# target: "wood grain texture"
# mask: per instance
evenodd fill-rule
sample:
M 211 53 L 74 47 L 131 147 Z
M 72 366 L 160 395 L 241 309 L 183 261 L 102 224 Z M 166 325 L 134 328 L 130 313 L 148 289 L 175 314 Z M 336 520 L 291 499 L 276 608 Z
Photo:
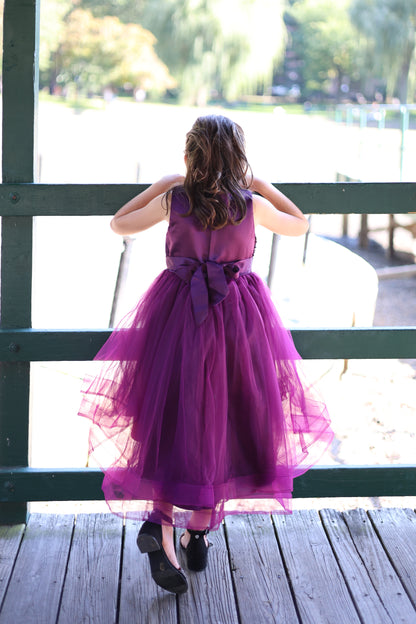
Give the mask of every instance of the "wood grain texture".
M 294 512 L 292 516 L 273 516 L 283 557 L 302 624 L 359 624 L 360 620 L 333 552 L 322 525 L 317 511 L 311 511 Z
M 14 565 L 24 532 L 26 528 L 24 524 L 15 524 L 17 525 L 0 526 L 0 606 L 3 601 L 13 569 Z
M 32 515 L 27 527 L 0 527 L 0 624 L 54 624 L 60 622 L 95 624 L 156 624 L 162 623 L 253 624 L 312 624 L 339 623 L 383 624 L 416 623 L 416 613 L 402 585 L 405 573 L 411 581 L 414 576 L 414 512 L 410 510 L 383 510 L 371 511 L 374 520 L 360 510 L 346 513 L 330 510 L 321 512 L 301 511 L 290 517 L 274 516 L 283 564 L 276 555 L 277 542 L 266 516 L 232 517 L 226 519 L 227 541 L 222 530 L 208 535 L 214 546 L 210 549 L 208 570 L 200 573 L 187 571 L 184 553 L 177 548 L 181 564 L 188 578 L 190 588 L 187 594 L 176 597 L 158 588 L 152 581 L 146 556 L 139 553 L 135 541 L 140 524 L 128 521 L 124 530 L 122 520 L 109 514 L 78 517 L 75 531 L 73 516 Z M 359 610 L 359 619 L 352 605 L 351 594 Z M 293 615 L 293 600 L 298 611 Z M 235 579 L 235 594 L 233 590 L 232 575 Z
M 298 620 L 282 560 L 270 515 L 256 515 L 238 516 L 227 516 L 225 524 L 227 538 L 230 554 L 230 559 L 240 616 L 241 624 L 252 624 L 256 622 L 275 624 L 296 624 Z
M 353 358 L 357 359 L 408 358 L 415 357 L 416 329 L 411 327 L 400 328 L 374 328 L 366 329 L 358 328 L 336 329 L 299 329 L 290 331 L 296 346 L 304 359 L 334 359 Z M 23 361 L 74 361 L 91 360 L 110 335 L 111 331 L 91 329 L 79 330 L 42 330 L 41 329 L 0 329 L 0 357 L 2 361 L 18 362 Z M 12 350 L 10 344 L 17 345 L 18 349 Z
M 332 509 L 324 509 L 319 513 L 341 570 L 352 595 L 356 607 L 362 619 L 365 624 L 392 624 L 392 620 L 381 599 L 374 587 L 360 553 L 352 540 L 347 526 L 341 513 Z
M 356 493 L 361 496 L 390 495 L 413 495 L 416 485 L 416 466 L 389 465 L 383 466 L 316 466 L 295 480 L 294 497 L 306 498 L 311 497 L 321 497 L 352 496 Z M 18 467 L 14 468 L 0 468 L 0 502 L 15 503 L 24 501 L 93 500 L 103 500 L 102 487 L 103 472 L 98 468 L 52 469 L 45 468 Z
M 142 554 L 138 549 L 136 542 L 137 535 L 141 525 L 141 522 L 126 521 L 121 582 L 120 608 L 119 615 L 119 624 L 177 624 L 176 596 L 158 587 L 152 579 L 147 555 Z
M 301 356 L 305 359 L 364 359 L 413 358 L 416 354 L 416 328 L 389 328 L 381 329 L 371 328 L 321 329 L 295 330 L 291 332 L 296 346 Z
M 57 620 L 58 624 L 112 624 L 116 623 L 119 574 L 122 540 L 122 519 L 110 514 L 87 515 L 83 514 L 77 517 L 59 616 Z
M 316 466 L 304 474 L 295 479 L 294 485 L 293 496 L 300 498 L 322 497 L 381 496 L 414 496 L 416 491 L 416 467 L 412 465 L 390 465 L 362 466 L 336 466 L 332 467 Z
M 146 188 L 148 184 L 2 184 L 0 188 L 0 215 L 41 216 L 70 215 L 113 215 L 121 205 Z M 274 185 L 291 199 L 307 214 L 378 214 L 407 213 L 416 211 L 416 183 L 346 183 L 281 183 Z
M 378 538 L 370 520 L 364 510 L 356 509 L 342 513 L 349 531 L 349 532 L 357 550 L 361 557 L 373 585 L 393 623 L 397 624 L 401 623 L 406 624 L 416 623 L 416 613 L 407 595 L 405 590 L 389 560 Z
M 28 462 L 29 409 L 30 364 L 26 363 L 12 363 L 0 362 L 0 465 L 9 467 L 16 466 L 27 466 Z
M 199 572 L 188 571 L 186 564 L 186 557 L 184 551 L 179 546 L 178 540 L 183 531 L 178 530 L 177 541 L 177 550 L 179 563 L 187 576 L 189 585 L 188 592 L 178 597 L 179 613 L 179 620 L 181 624 L 211 623 L 216 624 L 238 624 L 237 610 L 234 596 L 227 548 L 224 536 L 223 526 L 219 530 L 209 534 L 209 541 L 213 543 L 209 550 L 209 558 L 206 570 Z
M 0 282 L 1 328 L 31 327 L 32 263 L 32 219 L 28 217 L 21 218 L 21 223 L 14 217 L 2 218 L 1 247 L 1 273 Z M 4 466 L 27 466 L 29 449 L 28 437 L 29 433 L 29 406 L 30 362 L 7 362 L 1 361 L 0 366 L 0 454 L 0 464 Z M 0 509 L 0 522 L 25 522 L 27 511 L 25 504 L 6 509 Z
M 38 71 L 39 25 L 40 2 L 33 0 L 5 0 L 4 7 L 3 60 L 2 92 L 3 106 L 2 142 L 3 148 L 2 166 L 4 182 L 20 183 L 28 183 L 34 180 L 35 144 L 35 126 L 38 85 L 37 75 Z
M 0 502 L 40 501 L 103 500 L 104 496 L 102 489 L 103 473 L 99 468 L 46 469 L 27 467 L 19 468 L 0 468 Z
M 58 611 L 62 587 L 64 581 L 74 522 L 73 516 L 58 516 L 43 514 L 35 514 L 30 517 L 6 594 L 0 617 L 0 624 L 55 624 Z
M 1 328 L 31 328 L 32 267 L 32 244 L 33 240 L 32 225 L 32 219 L 28 217 L 24 218 L 7 217 L 2 219 L 1 278 Z
M 5 0 L 3 14 L 2 128 L 2 182 L 21 183 L 32 183 L 34 179 L 35 145 L 35 125 L 38 84 L 38 63 L 33 61 L 38 57 L 40 3 L 35 0 Z M 1 327 L 31 327 L 32 269 L 32 218 L 28 216 L 17 218 L 13 211 L 14 200 L 9 198 L 10 215 L 2 219 L 0 296 L 1 304 Z M 17 391 L 13 398 L 4 381 L 4 368 L 1 372 L 2 382 L 0 408 L 2 419 L 0 439 L 6 442 L 0 451 L 0 465 L 28 465 L 29 385 L 29 364 L 16 364 L 13 369 L 7 369 L 8 381 Z M 19 522 L 26 520 L 26 505 L 17 505 L 0 510 L 0 520 Z
M 111 330 L 39 330 L 35 329 L 9 330 L 0 329 L 0 358 L 4 361 L 77 361 L 92 360 L 98 351 L 111 334 Z M 12 350 L 9 345 L 16 345 L 18 349 Z
M 412 604 L 416 609 L 416 514 L 414 510 L 410 509 L 377 509 L 373 510 L 369 510 L 368 514 L 390 560 L 407 592 Z

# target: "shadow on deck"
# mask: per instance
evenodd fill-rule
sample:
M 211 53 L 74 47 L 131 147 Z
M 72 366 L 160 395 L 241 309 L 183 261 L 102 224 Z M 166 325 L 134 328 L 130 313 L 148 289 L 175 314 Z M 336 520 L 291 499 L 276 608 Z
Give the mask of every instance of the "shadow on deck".
M 0 624 L 102 624 L 187 623 L 191 624 L 284 623 L 293 624 L 416 623 L 416 512 L 410 509 L 379 509 L 366 512 L 361 509 L 343 512 L 328 509 L 320 511 L 295 511 L 292 516 L 229 516 L 218 532 L 210 533 L 211 549 L 208 569 L 201 573 L 188 573 L 189 591 L 178 597 L 157 588 L 149 574 L 147 557 L 140 554 L 135 544 L 139 523 L 128 521 L 124 527 L 121 519 L 109 514 L 56 515 L 32 514 L 27 525 L 0 526 Z M 186 564 L 182 557 L 181 564 L 186 571 Z

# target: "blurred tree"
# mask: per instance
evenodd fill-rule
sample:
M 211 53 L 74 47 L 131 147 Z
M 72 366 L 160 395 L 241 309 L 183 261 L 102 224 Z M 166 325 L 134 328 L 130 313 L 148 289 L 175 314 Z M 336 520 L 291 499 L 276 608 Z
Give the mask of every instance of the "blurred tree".
M 213 0 L 213 12 L 221 27 L 221 33 L 216 44 L 216 54 L 217 64 L 216 75 L 219 82 L 218 87 L 229 100 L 244 94 L 262 94 L 272 86 L 274 68 L 283 55 L 286 43 L 286 31 L 283 20 L 283 16 L 286 2 L 280 0 Z
M 74 0 L 74 6 L 88 10 L 90 10 L 94 16 L 100 18 L 108 16 L 112 16 L 117 17 L 122 23 L 141 23 L 143 11 L 143 9 L 148 0 Z
M 80 10 L 87 11 L 93 20 L 106 19 L 111 16 L 126 24 L 138 24 L 154 33 L 157 39 L 155 46 L 156 52 L 177 80 L 179 92 L 187 101 L 204 103 L 213 91 L 220 97 L 233 99 L 244 93 L 263 92 L 265 85 L 270 86 L 274 64 L 284 47 L 285 33 L 282 16 L 285 0 L 44 0 L 45 4 L 68 3 L 72 4 L 72 12 L 65 18 L 68 24 L 76 18 L 70 17 Z M 66 41 L 66 50 L 71 49 L 72 60 L 77 62 L 85 81 L 88 72 L 90 84 L 97 81 L 98 65 L 94 68 L 94 61 L 89 69 L 81 50 L 89 46 L 80 41 L 78 36 L 79 54 L 75 54 L 75 47 Z M 45 59 L 45 68 L 50 68 L 55 59 Z M 54 22 L 54 15 L 63 14 L 55 11 L 50 23 Z M 86 27 L 85 19 L 79 26 Z M 104 62 L 103 68 L 108 69 Z
M 158 40 L 156 50 L 178 81 L 182 98 L 194 103 L 204 103 L 211 94 L 230 100 L 249 93 L 263 92 L 264 85 L 271 86 L 273 68 L 279 55 L 283 52 L 285 39 L 282 19 L 284 0 L 153 0 L 145 4 L 142 23 L 154 33 Z
M 352 0 L 350 12 L 352 21 L 367 39 L 367 45 L 373 69 L 380 72 L 386 79 L 388 96 L 397 95 L 401 103 L 406 103 L 408 98 L 408 90 L 411 67 L 415 60 L 416 26 L 416 0 Z
M 116 17 L 95 18 L 90 11 L 77 8 L 69 12 L 63 22 L 58 20 L 59 24 L 53 43 L 54 52 L 50 55 L 49 66 L 54 69 L 50 73 L 50 79 L 63 86 L 75 83 L 77 91 L 97 93 L 101 93 L 106 86 L 116 89 L 126 86 L 160 92 L 175 84 L 167 68 L 160 60 L 154 51 L 155 37 L 141 26 L 134 24 L 124 24 Z M 44 63 L 46 67 L 48 58 L 45 53 Z
M 63 35 L 65 27 L 65 17 L 69 14 L 73 7 L 73 0 L 47 0 L 41 5 L 42 27 L 40 40 L 39 53 L 40 84 L 43 85 L 47 84 L 52 92 L 54 88 L 59 69 L 56 62 L 56 57 L 55 53 L 59 46 L 60 39 Z
M 295 0 L 290 3 L 287 19 L 297 22 L 297 28 L 293 30 L 293 48 L 297 55 L 303 62 L 302 74 L 305 91 L 304 95 L 308 97 L 315 93 L 320 93 L 332 96 L 337 99 L 345 95 L 343 88 L 347 88 L 351 76 L 356 72 L 358 59 L 357 40 L 357 33 L 350 20 L 348 12 L 349 0 L 339 0 L 335 3 L 331 0 Z
M 212 80 L 215 70 L 214 43 L 219 33 L 219 26 L 213 17 L 206 0 L 155 0 L 146 2 L 141 22 L 154 33 L 157 39 L 156 49 L 159 56 L 168 66 L 172 74 L 178 80 L 178 87 L 182 95 L 188 96 L 192 103 L 201 103 L 206 101 L 206 91 Z

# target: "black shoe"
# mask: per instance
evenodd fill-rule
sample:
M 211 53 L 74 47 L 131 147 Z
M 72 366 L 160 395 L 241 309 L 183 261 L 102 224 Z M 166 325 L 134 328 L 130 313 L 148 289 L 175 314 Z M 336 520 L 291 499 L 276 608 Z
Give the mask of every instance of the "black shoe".
M 137 538 L 137 544 L 140 551 L 148 554 L 151 570 L 151 575 L 156 584 L 168 591 L 179 594 L 187 591 L 188 587 L 187 579 L 181 570 L 176 568 L 170 561 L 167 556 L 162 545 L 162 529 L 161 525 L 146 521 L 141 528 Z
M 181 547 L 186 551 L 187 565 L 188 569 L 194 571 L 203 571 L 207 566 L 209 544 L 206 544 L 205 537 L 208 533 L 208 529 L 202 531 L 198 531 L 187 529 L 191 536 L 189 541 L 187 547 L 184 547 L 180 539 Z

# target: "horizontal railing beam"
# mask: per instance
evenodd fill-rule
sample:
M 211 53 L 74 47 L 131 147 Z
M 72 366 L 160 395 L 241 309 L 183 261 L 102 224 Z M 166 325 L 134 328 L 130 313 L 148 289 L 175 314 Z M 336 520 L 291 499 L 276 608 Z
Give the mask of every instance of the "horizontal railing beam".
M 416 467 L 404 465 L 385 466 L 318 466 L 311 469 L 305 474 L 295 479 L 293 496 L 297 498 L 358 497 L 389 496 L 416 496 Z M 96 468 L 55 469 L 23 468 L 9 469 L 3 467 L 0 471 L 0 502 L 5 503 L 51 501 L 65 501 L 100 500 L 104 499 L 101 487 L 103 475 L 100 469 Z
M 321 498 L 354 497 L 403 496 L 416 496 L 416 466 L 410 465 L 348 466 L 316 466 L 300 477 L 295 479 L 293 497 L 298 498 Z
M 72 216 L 113 215 L 121 205 L 146 188 L 149 184 L 1 184 L 0 189 L 0 216 Z M 364 214 L 416 213 L 416 183 L 365 183 L 339 182 L 337 183 L 284 183 L 275 185 L 292 199 L 307 214 Z
M 303 359 L 410 359 L 416 357 L 416 327 L 388 328 L 305 329 L 294 329 L 291 332 L 296 346 Z M 30 329 L 13 330 L 3 329 L 0 333 L 0 361 L 84 361 L 92 359 L 110 335 L 111 330 L 52 330 Z
M 357 328 L 335 329 L 292 329 L 291 333 L 298 351 L 304 359 L 410 359 L 416 357 L 416 327 L 387 327 L 383 328 Z

